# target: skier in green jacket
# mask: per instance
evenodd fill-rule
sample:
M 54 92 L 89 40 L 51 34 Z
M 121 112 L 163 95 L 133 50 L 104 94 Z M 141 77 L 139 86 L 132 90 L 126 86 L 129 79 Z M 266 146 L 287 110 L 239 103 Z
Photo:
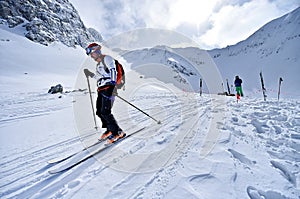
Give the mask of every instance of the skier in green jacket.
M 240 95 L 241 96 L 243 97 L 242 85 L 240 84 L 242 84 L 242 80 L 238 77 L 240 76 L 236 76 L 235 79 L 234 83 L 236 90 L 238 99 Z

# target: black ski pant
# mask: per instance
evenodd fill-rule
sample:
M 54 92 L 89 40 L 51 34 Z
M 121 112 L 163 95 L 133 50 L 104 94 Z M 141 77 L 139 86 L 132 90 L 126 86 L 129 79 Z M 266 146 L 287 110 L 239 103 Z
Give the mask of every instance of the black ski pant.
M 108 87 L 98 89 L 98 95 L 96 105 L 96 112 L 97 116 L 101 119 L 102 124 L 102 128 L 107 128 L 107 130 L 112 132 L 113 135 L 117 135 L 118 133 L 118 131 L 122 131 L 118 125 L 112 113 L 112 108 L 114 101 L 114 96 L 112 95 L 114 88 L 114 86 L 106 86 Z

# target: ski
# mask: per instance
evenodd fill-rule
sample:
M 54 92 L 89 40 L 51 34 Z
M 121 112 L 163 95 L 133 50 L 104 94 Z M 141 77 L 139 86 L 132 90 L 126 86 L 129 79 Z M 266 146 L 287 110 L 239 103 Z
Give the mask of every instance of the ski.
M 262 89 L 264 100 L 265 102 L 266 100 L 266 96 L 267 98 L 266 91 L 266 90 L 264 86 L 264 82 L 262 72 L 260 72 L 261 83 Z
M 91 145 L 86 147 L 81 150 L 67 156 L 63 157 L 55 158 L 47 161 L 48 164 L 56 164 L 64 161 L 84 151 L 103 142 L 107 140 L 107 138 L 103 139 L 99 139 L 98 141 Z
M 62 167 L 52 170 L 48 171 L 50 175 L 51 174 L 56 174 L 64 172 L 71 169 L 80 164 L 84 162 L 89 159 L 95 155 L 100 153 L 104 151 L 112 146 L 113 146 L 119 143 L 135 134 L 145 129 L 147 127 L 143 127 L 143 128 L 137 130 L 130 134 L 125 136 L 126 137 L 121 138 L 114 142 L 110 144 L 107 144 L 103 147 L 92 152 L 84 157 L 78 161 L 65 166 L 66 167 Z

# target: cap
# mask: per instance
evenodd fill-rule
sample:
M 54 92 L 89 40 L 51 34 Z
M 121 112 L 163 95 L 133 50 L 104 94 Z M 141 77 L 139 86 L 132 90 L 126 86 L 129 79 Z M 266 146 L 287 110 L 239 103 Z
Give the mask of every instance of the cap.
M 90 44 L 85 48 L 87 56 L 88 55 L 90 55 L 93 51 L 99 47 L 100 47 L 99 49 L 101 49 L 101 46 L 102 45 L 100 45 L 96 43 L 92 43 Z

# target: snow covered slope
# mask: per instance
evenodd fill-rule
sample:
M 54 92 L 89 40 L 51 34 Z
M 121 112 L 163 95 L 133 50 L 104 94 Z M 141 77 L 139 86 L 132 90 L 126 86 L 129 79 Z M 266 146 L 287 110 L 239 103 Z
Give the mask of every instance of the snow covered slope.
M 277 94 L 279 78 L 282 77 L 284 81 L 282 86 L 284 90 L 282 94 L 286 97 L 299 97 L 300 95 L 299 89 L 300 81 L 297 74 L 300 74 L 300 62 L 299 58 L 300 42 L 300 7 L 292 12 L 270 22 L 257 31 L 247 39 L 233 46 L 229 46 L 223 49 L 217 49 L 209 51 L 209 53 L 214 59 L 224 79 L 224 83 L 228 78 L 230 84 L 233 84 L 234 78 L 237 74 L 244 80 L 244 87 L 247 91 L 247 95 L 251 95 L 256 94 L 261 87 L 260 84 L 259 74 L 262 70 L 265 80 L 266 88 L 268 91 L 268 95 L 273 96 Z
M 83 148 L 83 143 L 96 141 L 100 133 L 94 133 L 84 137 L 73 134 L 75 125 L 71 118 L 72 109 L 70 105 L 74 94 L 64 95 L 61 100 L 54 96 L 42 95 L 42 92 L 32 93 L 26 93 L 27 98 L 5 98 L 1 95 L 1 103 L 6 113 L 20 115 L 25 113 L 18 113 L 19 107 L 7 102 L 6 99 L 14 99 L 18 104 L 31 110 L 33 105 L 40 111 L 40 115 L 23 118 L 7 120 L 0 123 L 1 147 L 1 167 L 0 194 L 1 198 L 206 198 L 249 198 L 253 199 L 262 198 L 296 198 L 300 197 L 299 182 L 300 178 L 299 169 L 300 154 L 299 143 L 300 114 L 299 100 L 288 100 L 281 102 L 274 101 L 264 102 L 260 99 L 247 98 L 238 104 L 230 98 L 205 95 L 201 97 L 197 94 L 180 92 L 174 93 L 167 89 L 158 88 L 152 83 L 139 89 L 130 101 L 156 117 L 162 120 L 162 125 L 155 125 L 144 115 L 130 107 L 126 110 L 123 103 L 117 100 L 115 106 L 124 108 L 114 109 L 120 124 L 129 132 L 137 126 L 128 126 L 129 119 L 124 112 L 129 111 L 131 116 L 130 120 L 140 124 L 148 124 L 145 130 L 132 138 L 64 173 L 52 175 L 47 172 L 65 163 L 50 165 L 45 161 L 70 154 Z M 225 116 L 212 125 L 212 120 L 220 113 Z M 57 109 L 46 108 L 50 104 Z M 9 136 L 6 132 L 13 132 Z
M 235 98 L 204 94 L 200 98 L 199 94 L 180 89 L 174 85 L 178 84 L 178 78 L 169 79 L 170 82 L 164 82 L 158 78 L 161 71 L 152 71 L 152 76 L 146 76 L 135 71 L 128 71 L 126 90 L 118 92 L 131 102 L 162 122 L 160 126 L 143 114 L 117 98 L 114 105 L 114 113 L 119 123 L 128 134 L 137 128 L 146 126 L 145 130 L 66 172 L 52 176 L 48 171 L 59 167 L 66 163 L 48 164 L 47 160 L 71 154 L 96 141 L 100 134 L 100 130 L 94 130 L 88 92 L 81 90 L 87 88 L 86 79 L 81 79 L 83 84 L 77 84 L 82 74 L 82 68 L 87 62 L 85 52 L 80 48 L 68 48 L 56 42 L 47 47 L 30 41 L 1 27 L 0 50 L 0 93 L 0 198 L 173 198 L 189 198 L 218 199 L 229 198 L 274 199 L 299 198 L 300 194 L 299 184 L 300 178 L 299 168 L 300 158 L 300 98 L 279 100 L 270 98 L 265 102 L 259 97 L 245 97 L 237 104 Z M 172 55 L 163 63 L 174 67 L 178 71 L 194 76 L 193 68 L 182 68 L 187 62 Z M 49 87 L 60 82 L 68 92 L 52 95 L 46 93 Z M 88 121 L 82 129 L 78 129 L 78 114 Z M 68 161 L 75 161 L 84 154 L 81 153 Z M 157 54 L 153 60 L 158 60 L 161 56 Z M 172 49 L 178 52 L 185 49 Z
M 123 58 L 130 64 L 132 69 L 137 71 L 146 76 L 146 78 L 153 77 L 165 83 L 172 83 L 181 90 L 197 92 L 199 91 L 199 84 L 200 78 L 204 79 L 204 91 L 207 93 L 218 93 L 222 92 L 222 81 L 218 70 L 208 53 L 206 51 L 191 47 L 189 48 L 173 48 L 162 46 L 159 46 L 140 50 L 133 50 L 122 54 Z
M 83 48 L 70 48 L 58 43 L 53 43 L 49 47 L 34 43 L 17 33 L 19 33 L 24 31 L 22 27 L 14 29 L 16 33 L 12 33 L 10 29 L 3 25 L 1 25 L 0 30 L 0 54 L 1 58 L 0 63 L 0 80 L 1 84 L 0 85 L 2 93 L 4 92 L 27 91 L 32 91 L 38 89 L 49 89 L 49 85 L 61 83 L 67 87 L 73 87 L 79 68 L 85 57 Z

